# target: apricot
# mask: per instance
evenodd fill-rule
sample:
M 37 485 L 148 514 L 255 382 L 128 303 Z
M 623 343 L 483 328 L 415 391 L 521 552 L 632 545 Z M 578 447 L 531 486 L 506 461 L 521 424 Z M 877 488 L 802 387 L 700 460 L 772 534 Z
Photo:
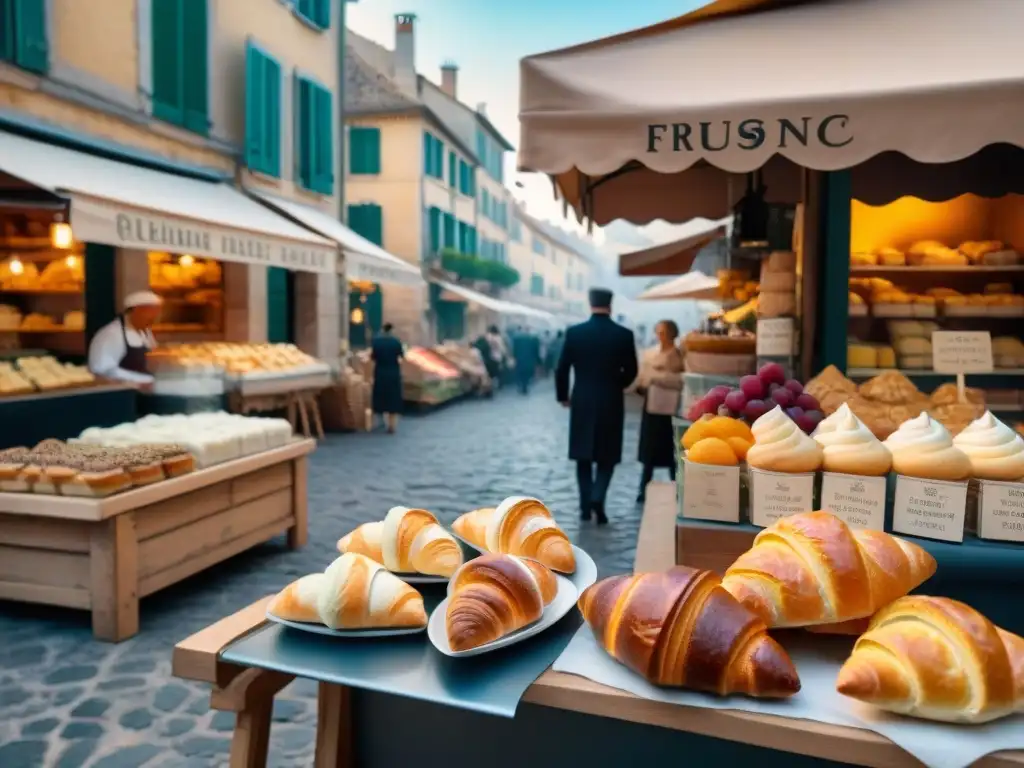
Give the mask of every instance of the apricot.
M 753 441 L 748 441 L 740 437 L 731 437 L 726 438 L 726 442 L 736 455 L 740 461 L 745 461 L 748 450 L 753 446 Z
M 738 456 L 726 441 L 716 437 L 709 437 L 697 442 L 687 451 L 686 458 L 694 463 L 723 466 L 736 466 L 739 462 Z
M 708 437 L 716 437 L 725 440 L 735 437 L 752 443 L 754 439 L 752 432 L 747 424 L 741 420 L 722 416 L 716 416 L 711 419 L 706 428 Z
M 704 415 L 690 425 L 684 434 L 682 440 L 682 445 L 684 449 L 689 450 L 695 444 L 701 440 L 712 435 L 708 430 L 709 426 L 714 419 L 719 418 L 711 415 Z

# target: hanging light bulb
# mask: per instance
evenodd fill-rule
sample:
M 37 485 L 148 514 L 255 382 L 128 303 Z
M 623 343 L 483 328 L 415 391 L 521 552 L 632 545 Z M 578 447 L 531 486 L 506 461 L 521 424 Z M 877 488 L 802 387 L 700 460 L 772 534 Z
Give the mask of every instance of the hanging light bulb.
M 24 273 L 24 263 L 17 257 L 12 257 L 7 264 L 12 275 L 20 275 Z
M 66 257 L 64 261 L 67 267 L 73 270 L 78 264 L 78 258 L 75 254 L 71 254 Z
M 183 267 L 188 268 L 195 264 L 195 257 L 189 254 L 182 254 L 179 259 L 179 265 Z
M 350 322 L 355 325 L 362 325 L 364 321 L 364 312 L 361 307 L 353 308 L 350 314 Z
M 59 221 L 53 222 L 50 226 L 50 233 L 51 245 L 56 249 L 66 250 L 72 246 L 74 241 L 72 228 L 68 223 Z

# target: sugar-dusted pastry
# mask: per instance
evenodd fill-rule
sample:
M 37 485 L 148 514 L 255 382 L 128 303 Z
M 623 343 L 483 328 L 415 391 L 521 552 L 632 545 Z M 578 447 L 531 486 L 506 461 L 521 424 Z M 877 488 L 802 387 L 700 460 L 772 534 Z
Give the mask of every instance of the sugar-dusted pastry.
M 913 595 L 896 600 L 873 617 L 867 632 L 858 639 L 850 656 L 839 671 L 836 687 L 841 694 L 892 712 L 935 721 L 973 724 L 989 722 L 1024 710 L 1024 639 L 997 627 L 973 608 L 949 598 Z
M 799 428 L 783 411 L 780 407 L 776 407 L 756 420 L 751 427 L 754 438 L 754 444 L 747 453 L 747 463 L 752 467 L 765 470 L 789 473 L 806 473 L 813 472 L 820 468 L 822 460 L 822 450 L 818 443 Z
M 269 613 L 282 619 L 300 622 L 319 623 L 318 601 L 320 592 L 325 582 L 325 577 L 323 573 L 317 573 L 304 576 L 290 584 L 273 598 L 267 609 Z
M 972 476 L 979 479 L 1002 481 L 1016 481 L 1024 479 L 1024 438 L 995 417 L 987 410 L 981 417 L 972 422 L 953 439 L 953 445 L 966 454 L 970 462 Z
M 819 424 L 812 437 L 822 447 L 823 455 L 822 467 L 824 471 L 866 476 L 880 476 L 888 473 L 892 464 L 892 457 L 889 451 L 844 403 L 837 411 Z
M 458 543 L 438 522 L 436 517 L 426 510 L 394 507 L 388 513 L 384 521 L 364 524 L 340 540 L 337 545 L 340 552 L 355 552 L 369 557 L 395 573 L 418 573 L 448 577 L 452 575 L 463 562 L 462 550 Z
M 885 440 L 884 444 L 893 455 L 893 468 L 898 474 L 925 479 L 959 481 L 968 478 L 972 471 L 971 464 L 966 454 L 954 445 L 950 433 L 927 413 L 922 413 L 917 417 L 905 422 Z
M 388 571 L 381 565 L 360 554 L 346 553 L 337 558 L 326 570 L 317 598 L 317 609 L 321 622 L 333 629 L 397 628 L 425 627 L 427 619 L 422 597 L 416 590 Z

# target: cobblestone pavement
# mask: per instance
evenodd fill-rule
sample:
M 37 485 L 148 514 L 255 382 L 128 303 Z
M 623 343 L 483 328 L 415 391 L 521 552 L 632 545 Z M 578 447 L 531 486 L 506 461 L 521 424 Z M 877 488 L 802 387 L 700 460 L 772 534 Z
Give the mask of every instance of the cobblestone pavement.
M 313 454 L 310 473 L 309 545 L 299 552 L 288 552 L 281 541 L 262 546 L 142 601 L 141 634 L 117 645 L 93 641 L 86 613 L 0 602 L 0 768 L 135 768 L 197 768 L 226 765 L 234 715 L 208 710 L 208 688 L 170 677 L 171 648 L 176 641 L 270 593 L 308 571 L 326 566 L 334 557 L 336 539 L 359 523 L 382 518 L 390 505 L 407 504 L 431 508 L 445 523 L 473 507 L 496 503 L 509 494 L 532 494 L 547 501 L 573 540 L 593 555 L 603 575 L 630 570 L 640 514 L 634 503 L 639 474 L 635 459 L 638 416 L 635 402 L 627 417 L 625 463 L 618 468 L 609 497 L 610 526 L 579 528 L 573 467 L 566 458 L 567 414 L 554 400 L 550 382 L 543 382 L 527 397 L 504 391 L 491 400 L 465 400 L 432 413 L 405 418 L 396 437 L 384 434 L 332 436 Z M 297 680 L 277 697 L 271 741 L 271 766 L 283 768 L 311 765 L 316 706 L 314 684 Z

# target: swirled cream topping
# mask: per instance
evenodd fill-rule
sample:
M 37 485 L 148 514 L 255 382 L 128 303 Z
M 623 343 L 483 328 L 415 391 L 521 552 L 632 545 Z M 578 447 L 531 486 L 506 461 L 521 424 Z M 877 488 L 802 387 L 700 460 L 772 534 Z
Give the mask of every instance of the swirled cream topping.
M 795 473 L 814 472 L 820 467 L 822 459 L 822 450 L 818 444 L 798 427 L 783 411 L 780 407 L 776 407 L 756 420 L 751 427 L 755 441 L 747 455 L 747 462 L 752 467 L 771 471 Z
M 890 452 L 849 408 L 844 402 L 837 411 L 819 424 L 812 437 L 823 449 L 823 467 L 826 471 L 852 474 L 881 475 L 888 472 L 893 461 Z
M 970 462 L 962 451 L 953 445 L 952 437 L 943 425 L 926 412 L 905 422 L 885 440 L 884 444 L 893 455 L 893 467 L 897 473 L 920 478 L 944 480 L 962 480 L 971 474 Z
M 981 417 L 973 421 L 953 440 L 953 444 L 967 455 L 971 464 L 973 476 L 982 479 L 1013 481 L 1024 478 L 1024 438 L 1019 434 L 997 418 L 990 412 L 986 411 Z

